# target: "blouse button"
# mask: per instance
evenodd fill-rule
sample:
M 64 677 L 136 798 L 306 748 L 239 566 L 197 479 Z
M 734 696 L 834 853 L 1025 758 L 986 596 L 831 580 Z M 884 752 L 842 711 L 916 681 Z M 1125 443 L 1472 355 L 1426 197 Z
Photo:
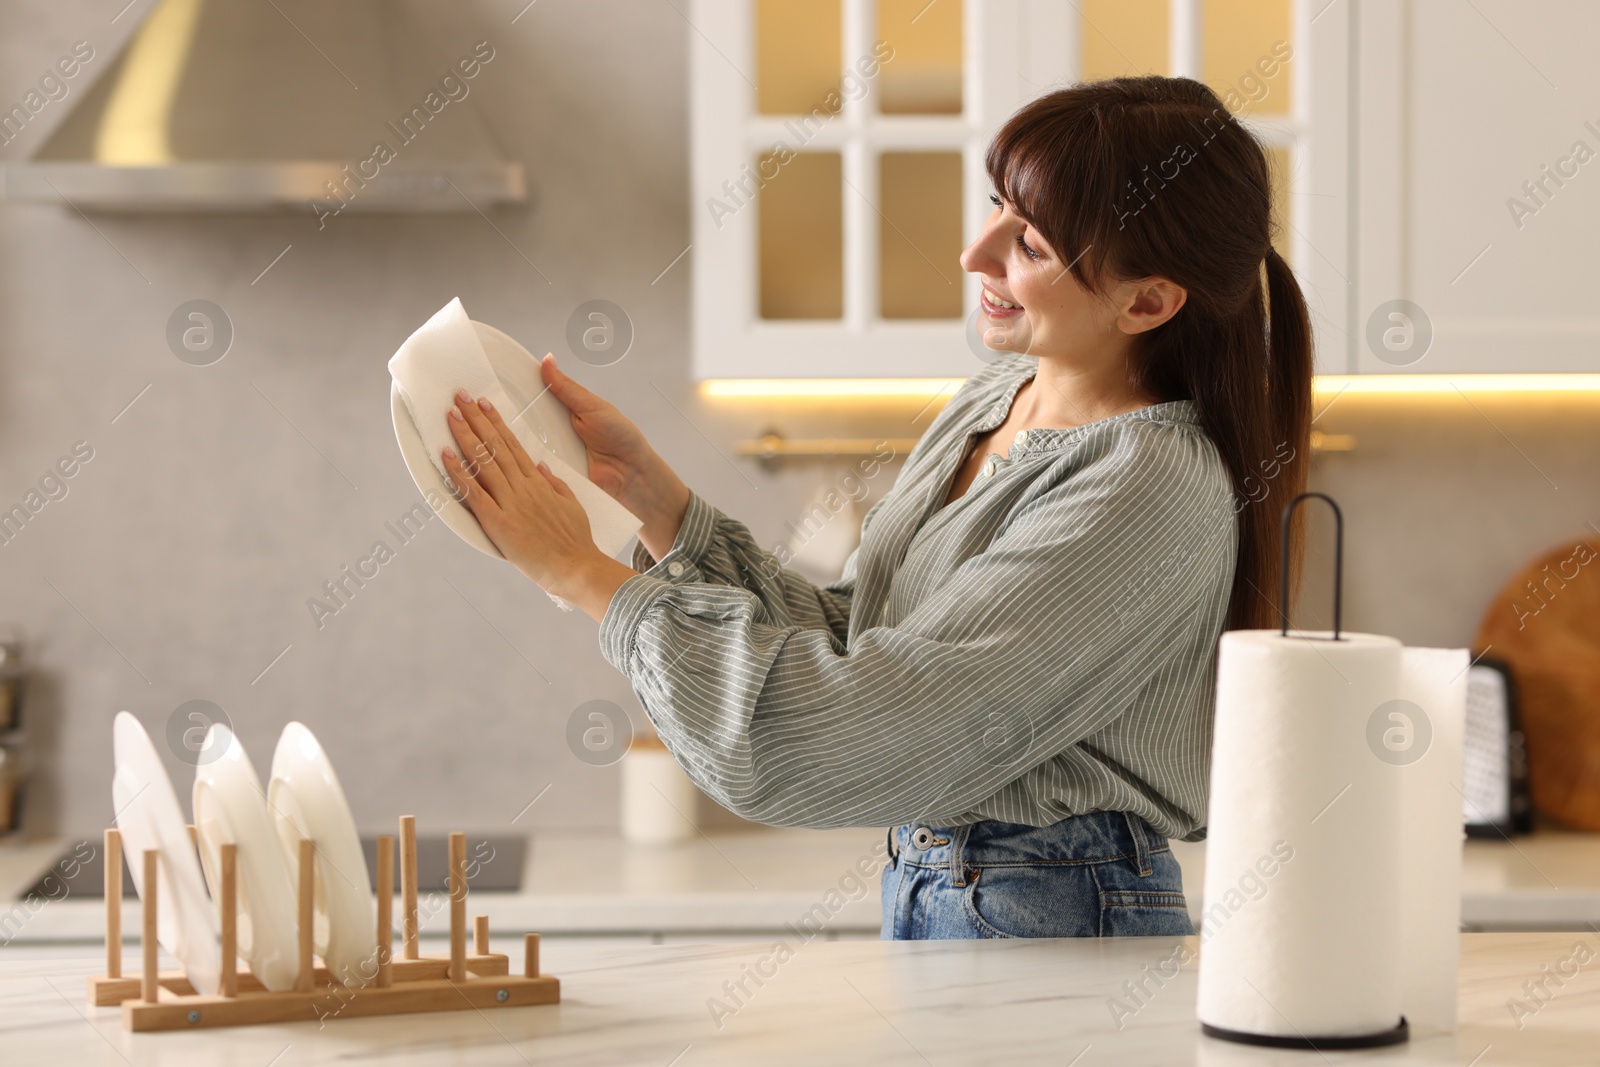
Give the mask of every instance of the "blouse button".
M 678 561 L 673 561 L 668 565 L 667 570 L 670 576 L 675 578 L 681 576 L 684 571 L 684 565 Z
M 1026 430 L 1019 430 L 1015 437 L 1015 443 L 1019 446 L 1026 446 L 1030 433 Z

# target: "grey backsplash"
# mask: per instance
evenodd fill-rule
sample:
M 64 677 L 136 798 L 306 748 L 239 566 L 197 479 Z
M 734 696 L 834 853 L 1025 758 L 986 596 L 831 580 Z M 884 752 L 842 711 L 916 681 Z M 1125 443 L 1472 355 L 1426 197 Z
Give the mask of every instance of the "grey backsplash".
M 796 465 L 773 474 L 732 455 L 732 442 L 776 424 L 787 433 L 916 435 L 915 406 L 812 409 L 702 402 L 689 377 L 688 256 L 655 280 L 689 242 L 685 23 L 672 4 L 544 0 L 511 25 L 521 3 L 409 4 L 450 56 L 487 37 L 499 53 L 472 93 L 508 157 L 525 161 L 533 200 L 526 209 L 416 217 L 338 216 L 320 233 L 311 214 L 83 218 L 65 206 L 0 204 L 0 503 L 9 508 L 81 439 L 95 454 L 12 543 L 0 547 L 0 618 L 24 625 L 35 682 L 26 711 L 35 770 L 25 819 L 31 831 L 94 834 L 110 820 L 110 717 L 126 707 L 158 735 L 185 700 L 209 699 L 226 711 L 262 771 L 285 721 L 306 721 L 330 751 L 363 831 L 380 831 L 411 811 L 425 830 L 615 829 L 618 769 L 585 766 L 566 747 L 567 718 L 585 700 L 611 700 L 645 723 L 626 682 L 599 655 L 593 621 L 561 612 L 506 564 L 475 554 L 436 521 L 403 547 L 384 528 L 419 499 L 393 443 L 385 363 L 401 339 L 451 297 L 539 351 L 559 347 L 568 313 L 582 301 L 604 297 L 627 309 L 638 334 L 631 354 L 612 368 L 565 365 L 632 415 L 699 493 L 746 522 L 771 546 L 817 486 L 838 480 L 842 467 Z M 1466 644 L 1492 593 L 1518 562 L 1593 520 L 1599 453 L 1591 406 L 1548 411 L 1479 401 L 1496 426 L 1460 400 L 1416 407 L 1349 396 L 1324 416 L 1325 429 L 1358 434 L 1359 452 L 1318 460 L 1316 483 L 1338 496 L 1349 518 L 1345 625 L 1424 643 Z M 0 0 L 0 96 L 17 95 L 72 41 L 89 38 L 107 63 L 143 6 L 112 25 L 108 7 Z M 188 367 L 168 352 L 163 331 L 173 308 L 196 297 L 221 304 L 238 331 L 231 353 L 213 367 Z M 396 556 L 319 630 L 305 602 L 382 538 Z M 42 130 L 0 151 L 11 162 L 35 148 Z M 182 793 L 191 775 L 174 757 L 170 765 Z M 309 51 L 303 76 L 329 76 Z M 1324 608 L 1308 601 L 1305 622 L 1326 621 Z

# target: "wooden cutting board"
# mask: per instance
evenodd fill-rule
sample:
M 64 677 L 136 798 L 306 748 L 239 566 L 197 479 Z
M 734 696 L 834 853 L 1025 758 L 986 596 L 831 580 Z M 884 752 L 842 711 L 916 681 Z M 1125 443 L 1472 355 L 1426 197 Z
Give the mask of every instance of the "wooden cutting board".
M 1527 746 L 1532 804 L 1541 814 L 1575 829 L 1600 830 L 1600 538 L 1575 539 L 1553 549 L 1521 569 L 1496 596 L 1481 622 L 1474 651 L 1505 661 L 1511 671 Z

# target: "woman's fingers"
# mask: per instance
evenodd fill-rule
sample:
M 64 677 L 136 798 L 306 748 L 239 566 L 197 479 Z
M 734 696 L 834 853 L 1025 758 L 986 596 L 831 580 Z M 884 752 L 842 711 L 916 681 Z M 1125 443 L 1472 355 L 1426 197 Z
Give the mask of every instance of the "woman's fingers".
M 541 360 L 540 367 L 542 379 L 559 401 L 572 412 L 582 414 L 596 410 L 604 406 L 607 402 L 561 371 L 553 354 L 547 353 Z
M 541 462 L 537 465 L 537 469 L 545 478 L 557 494 L 576 503 L 576 496 L 567 483 L 553 473 L 546 463 Z
M 463 390 L 458 390 L 455 397 L 456 409 L 462 413 L 466 422 L 476 437 L 489 447 L 497 462 L 508 474 L 517 467 L 511 461 L 511 453 L 498 431 L 488 418 L 482 406 L 484 401 L 470 396 Z
M 504 420 L 499 410 L 485 399 L 479 399 L 477 405 L 512 455 L 521 473 L 530 477 L 534 475 L 536 466 L 519 439 Z
M 487 408 L 493 408 L 486 398 L 471 399 L 464 390 L 457 393 L 455 406 L 464 414 L 467 424 L 476 436 L 488 449 L 493 461 L 508 482 L 518 475 L 527 473 L 530 465 L 525 454 L 519 459 L 517 454 L 521 449 L 520 442 L 505 427 L 503 420 L 490 420 Z
M 486 510 L 497 506 L 494 500 L 477 481 L 456 454 L 446 448 L 442 453 L 450 487 L 460 501 L 464 504 L 476 515 L 480 515 Z
M 461 466 L 465 474 L 472 478 L 498 502 L 503 500 L 509 489 L 509 483 L 497 460 L 495 447 L 480 436 L 474 429 L 469 416 L 463 419 L 462 406 L 471 411 L 477 411 L 476 404 L 459 404 L 448 413 L 448 422 L 459 449 Z M 486 427 L 486 420 L 482 420 L 482 412 L 477 412 Z

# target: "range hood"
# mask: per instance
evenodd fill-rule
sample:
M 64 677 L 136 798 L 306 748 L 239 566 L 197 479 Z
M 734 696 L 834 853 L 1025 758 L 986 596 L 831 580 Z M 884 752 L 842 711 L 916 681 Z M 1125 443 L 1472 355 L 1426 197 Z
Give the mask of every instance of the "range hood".
M 427 46 L 395 0 L 159 0 L 121 54 L 104 67 L 93 86 L 73 88 L 69 113 L 29 161 L 4 167 L 0 185 L 7 199 L 69 202 L 78 208 L 120 211 L 243 211 L 290 207 L 325 215 L 347 211 L 470 211 L 482 205 L 526 200 L 523 166 L 504 158 L 470 99 L 481 85 L 513 76 L 488 42 Z M 85 83 L 95 74 L 90 62 L 78 77 Z

